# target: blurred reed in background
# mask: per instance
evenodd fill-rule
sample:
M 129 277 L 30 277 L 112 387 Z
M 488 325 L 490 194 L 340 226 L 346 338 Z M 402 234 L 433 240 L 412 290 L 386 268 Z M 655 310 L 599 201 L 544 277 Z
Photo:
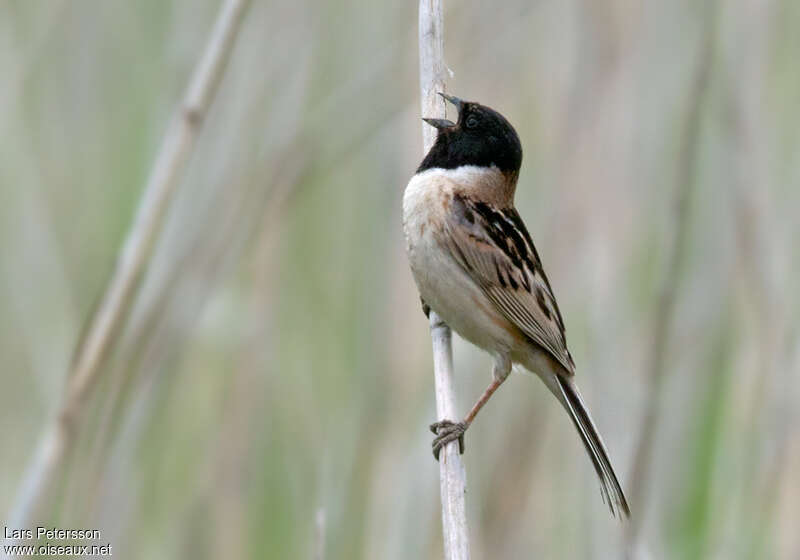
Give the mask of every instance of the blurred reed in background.
M 404 257 L 400 220 L 401 193 L 420 158 L 415 3 L 253 2 L 221 87 L 133 303 L 90 400 L 47 523 L 101 528 L 119 558 L 309 558 L 322 546 L 325 558 L 438 558 L 441 550 L 437 467 L 430 455 L 428 423 L 434 418 L 429 334 Z M 497 107 L 515 124 L 526 150 L 517 199 L 558 294 L 583 389 L 628 488 L 648 402 L 654 405 L 653 452 L 634 499 L 642 549 L 653 558 L 800 558 L 800 459 L 796 405 L 799 395 L 800 173 L 800 69 L 800 5 L 790 0 L 649 1 L 508 1 L 493 6 L 473 0 L 445 3 L 445 49 L 452 93 Z M 0 445 L 0 512 L 10 512 L 38 439 L 59 405 L 73 348 L 109 275 L 167 125 L 206 41 L 219 6 L 210 0 L 8 2 L 0 5 Z M 515 375 L 492 401 L 466 439 L 473 557 L 612 558 L 623 555 L 626 531 L 604 511 L 592 470 L 567 418 L 532 376 Z M 466 406 L 485 386 L 492 360 L 455 338 L 459 404 Z M 666 281 L 675 280 L 674 307 L 663 331 L 663 376 L 651 401 L 654 342 Z M 685 191 L 684 220 L 675 210 Z

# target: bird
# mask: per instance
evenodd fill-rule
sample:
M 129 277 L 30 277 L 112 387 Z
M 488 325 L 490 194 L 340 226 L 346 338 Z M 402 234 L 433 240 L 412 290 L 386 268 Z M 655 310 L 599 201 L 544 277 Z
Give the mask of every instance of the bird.
M 575 381 L 575 363 L 567 347 L 564 322 L 551 286 L 526 225 L 513 204 L 522 160 L 522 146 L 516 130 L 503 115 L 487 106 L 438 93 L 458 111 L 457 123 L 446 119 L 422 118 L 437 131 L 436 139 L 405 188 L 403 196 L 403 227 L 409 264 L 426 314 L 432 309 L 456 334 L 493 356 L 492 381 L 461 422 L 448 419 L 432 424 L 434 457 L 438 460 L 441 448 L 458 439 L 461 454 L 464 450 L 464 434 L 484 405 L 507 378 L 515 364 L 537 375 L 569 414 L 599 478 L 602 497 L 614 516 L 631 516 L 628 503 L 604 443 Z

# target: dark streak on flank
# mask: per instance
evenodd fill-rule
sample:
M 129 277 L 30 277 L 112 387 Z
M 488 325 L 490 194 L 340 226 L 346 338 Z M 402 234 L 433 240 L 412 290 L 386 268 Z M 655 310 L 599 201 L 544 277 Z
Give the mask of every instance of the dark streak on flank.
M 513 274 L 508 274 L 508 280 L 512 289 L 515 290 L 519 289 L 519 285 L 514 278 Z
M 544 292 L 541 287 L 537 286 L 535 292 L 536 290 L 536 299 L 539 306 L 542 311 L 548 320 L 551 318 L 551 313 L 546 301 Z
M 468 209 L 466 209 L 464 215 L 465 218 L 468 223 L 473 224 L 474 224 L 474 216 L 472 212 Z
M 532 288 L 530 280 L 529 275 L 524 272 L 520 274 L 523 285 L 523 286 L 526 292 L 531 293 L 531 288 Z
M 501 270 L 497 259 L 494 259 L 494 263 L 496 271 L 497 276 L 499 280 L 500 285 L 504 288 L 506 287 L 506 283 Z

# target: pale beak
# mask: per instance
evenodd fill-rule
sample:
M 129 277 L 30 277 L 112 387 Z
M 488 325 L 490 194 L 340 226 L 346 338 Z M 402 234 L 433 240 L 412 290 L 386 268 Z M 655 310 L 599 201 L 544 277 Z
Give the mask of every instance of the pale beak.
M 451 128 L 456 126 L 456 124 L 449 120 L 443 119 L 423 118 L 422 120 L 437 129 L 441 130 Z
M 460 113 L 463 103 L 463 101 L 457 97 L 445 94 L 446 93 L 439 92 L 438 94 L 443 98 L 453 104 L 459 113 Z

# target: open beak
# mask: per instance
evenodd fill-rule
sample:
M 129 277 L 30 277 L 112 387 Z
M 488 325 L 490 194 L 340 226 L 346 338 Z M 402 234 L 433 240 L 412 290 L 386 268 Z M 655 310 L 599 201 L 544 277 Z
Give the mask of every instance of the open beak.
M 456 123 L 446 119 L 423 118 L 423 120 L 435 128 L 441 130 L 455 127 Z M 437 92 L 441 97 L 455 106 L 456 110 L 460 113 L 461 108 L 463 103 L 462 100 L 454 96 L 451 96 L 441 92 Z

